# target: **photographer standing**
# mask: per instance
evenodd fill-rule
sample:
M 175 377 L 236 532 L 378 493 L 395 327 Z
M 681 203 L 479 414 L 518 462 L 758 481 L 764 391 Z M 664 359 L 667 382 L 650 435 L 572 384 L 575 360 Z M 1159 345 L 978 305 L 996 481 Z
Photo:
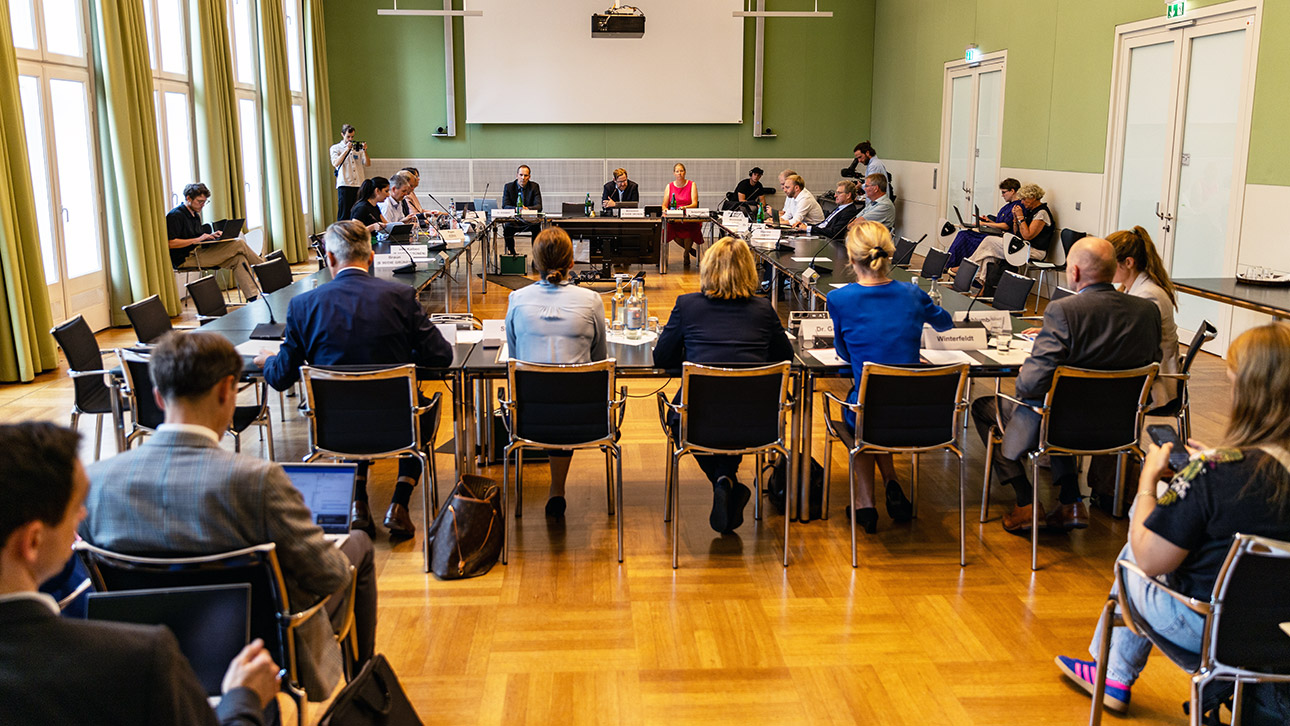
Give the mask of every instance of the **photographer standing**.
M 358 189 L 364 178 L 363 167 L 371 166 L 366 151 L 366 143 L 354 141 L 355 129 L 352 125 L 346 124 L 342 126 L 342 140 L 330 148 L 330 158 L 336 180 L 338 204 L 338 221 L 348 219 L 350 210 L 358 200 Z

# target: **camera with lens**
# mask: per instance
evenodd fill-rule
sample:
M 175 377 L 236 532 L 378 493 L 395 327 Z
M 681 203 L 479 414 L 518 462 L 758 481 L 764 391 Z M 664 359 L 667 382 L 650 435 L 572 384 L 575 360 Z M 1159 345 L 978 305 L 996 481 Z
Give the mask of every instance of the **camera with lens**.
M 351 148 L 355 151 L 360 151 L 365 149 L 365 142 L 355 141 L 351 141 Z

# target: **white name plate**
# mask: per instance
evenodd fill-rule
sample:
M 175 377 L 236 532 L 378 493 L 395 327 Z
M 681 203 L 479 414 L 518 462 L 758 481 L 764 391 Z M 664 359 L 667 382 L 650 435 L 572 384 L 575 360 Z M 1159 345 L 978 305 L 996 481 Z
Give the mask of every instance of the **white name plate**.
M 464 245 L 466 240 L 465 231 L 458 229 L 444 229 L 439 231 L 440 236 L 449 247 L 459 247 Z
M 670 218 L 681 218 L 685 216 L 685 210 L 681 209 L 668 209 L 664 211 L 664 216 Z
M 971 321 L 981 322 L 986 328 L 995 333 L 1007 331 L 1011 333 L 1012 321 L 1010 313 L 1003 311 L 988 308 L 971 310 L 967 314 Z M 962 312 L 954 312 L 953 319 L 957 322 L 963 321 L 966 315 Z
M 710 210 L 706 208 L 691 208 L 685 210 L 687 217 L 701 217 L 706 218 L 710 217 Z
M 401 254 L 375 254 L 373 257 L 373 265 L 375 269 L 389 269 L 399 267 L 410 262 L 408 257 L 400 253 Z M 425 262 L 427 258 L 421 258 L 421 261 Z
M 780 229 L 764 228 L 756 229 L 752 232 L 752 241 L 760 243 L 776 243 L 781 239 L 782 233 Z
M 798 337 L 803 348 L 810 348 L 814 346 L 816 337 L 823 337 L 832 338 L 834 334 L 833 321 L 827 317 L 822 318 L 808 319 L 802 320 L 798 329 Z
M 515 217 L 515 209 L 511 208 L 505 209 L 493 209 L 491 213 L 493 218 L 511 218 Z
M 548 218 L 563 218 L 563 212 L 549 212 L 544 215 Z M 528 213 L 526 209 L 526 214 Z
M 943 332 L 937 331 L 930 327 L 925 325 L 923 331 L 921 347 L 926 349 L 937 350 L 980 350 L 986 348 L 988 344 L 988 334 L 985 328 L 976 326 L 963 328 L 956 327 Z
M 645 209 L 638 207 L 636 208 L 621 208 L 619 211 L 620 218 L 629 219 L 638 219 L 645 218 Z
M 417 260 L 424 260 L 429 258 L 429 251 L 427 247 L 423 245 L 392 245 L 390 256 L 406 260 L 408 256 Z

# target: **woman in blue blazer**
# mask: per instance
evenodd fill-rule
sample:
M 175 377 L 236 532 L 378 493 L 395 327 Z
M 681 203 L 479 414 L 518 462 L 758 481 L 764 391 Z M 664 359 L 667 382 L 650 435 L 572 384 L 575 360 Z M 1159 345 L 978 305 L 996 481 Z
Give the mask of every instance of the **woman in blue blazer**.
M 848 258 L 858 282 L 831 291 L 826 298 L 827 308 L 834 323 L 834 340 L 837 353 L 852 364 L 854 384 L 846 400 L 856 402 L 859 381 L 865 362 L 893 365 L 918 364 L 923 324 L 929 322 L 937 331 L 952 328 L 952 317 L 916 285 L 888 278 L 895 248 L 885 225 L 861 219 L 853 224 L 847 235 L 846 244 Z M 856 498 L 849 508 L 858 524 L 868 533 L 876 532 L 877 511 L 874 505 L 874 465 L 876 461 L 886 482 L 886 509 L 893 521 L 906 521 L 912 517 L 912 505 L 897 482 L 892 456 L 864 454 L 857 458 L 857 481 Z M 854 429 L 854 415 L 846 410 L 845 419 L 848 426 Z
M 754 296 L 759 284 L 753 253 L 744 241 L 724 236 L 704 253 L 700 263 L 701 292 L 683 295 L 678 298 L 654 350 L 655 367 L 677 369 L 685 361 L 708 364 L 769 363 L 792 359 L 793 352 L 778 316 L 768 299 Z M 695 459 L 714 485 L 714 500 L 709 522 L 715 531 L 726 533 L 734 531 L 743 522 L 743 508 L 751 497 L 751 490 L 736 479 L 741 455 L 696 455 Z

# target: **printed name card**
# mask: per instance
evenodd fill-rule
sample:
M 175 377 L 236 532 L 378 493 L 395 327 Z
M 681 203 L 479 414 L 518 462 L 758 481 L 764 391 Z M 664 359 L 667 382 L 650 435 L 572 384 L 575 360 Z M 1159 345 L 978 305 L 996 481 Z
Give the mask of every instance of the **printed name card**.
M 548 218 L 563 218 L 563 212 L 549 212 L 544 215 Z M 527 214 L 527 209 L 526 212 Z
M 629 219 L 641 219 L 645 217 L 645 209 L 638 207 L 636 208 L 621 208 L 619 211 L 620 218 Z
M 396 258 L 402 258 L 405 262 L 410 257 L 416 260 L 425 260 L 429 258 L 429 251 L 427 246 L 423 245 L 392 245 L 390 256 Z
M 664 216 L 670 218 L 681 218 L 685 216 L 685 210 L 681 209 L 665 209 L 664 212 Z
M 980 350 L 988 347 L 988 333 L 984 327 L 956 327 L 943 332 L 937 331 L 930 327 L 925 325 L 923 331 L 921 348 L 933 350 Z
M 507 209 L 499 209 L 501 208 L 492 210 L 492 218 L 511 218 L 515 217 L 515 209 L 511 208 Z
M 695 218 L 700 217 L 707 218 L 711 216 L 709 208 L 691 208 L 685 210 L 687 217 Z
M 755 229 L 752 233 L 752 241 L 762 243 L 777 243 L 781 238 L 782 234 L 781 230 L 764 227 L 760 229 Z
M 444 229 L 439 231 L 440 236 L 447 245 L 451 247 L 459 247 L 464 245 L 466 240 L 465 231 L 458 229 Z

